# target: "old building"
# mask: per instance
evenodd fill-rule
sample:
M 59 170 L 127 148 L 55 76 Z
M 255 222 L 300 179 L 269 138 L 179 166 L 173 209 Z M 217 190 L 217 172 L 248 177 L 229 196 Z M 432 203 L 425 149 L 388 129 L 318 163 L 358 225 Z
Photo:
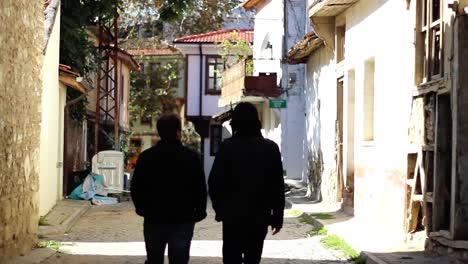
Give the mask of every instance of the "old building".
M 186 59 L 185 72 L 186 70 L 185 83 L 186 97 L 185 118 L 193 123 L 197 132 L 201 138 L 201 152 L 203 157 L 205 172 L 209 172 L 215 157 L 216 147 L 221 143 L 224 128 L 218 123 L 211 118 L 225 111 L 224 107 L 218 106 L 218 101 L 221 95 L 221 74 L 224 70 L 225 64 L 224 60 L 221 56 L 223 50 L 219 45 L 219 43 L 230 38 L 234 32 L 242 41 L 249 43 L 253 43 L 253 31 L 250 29 L 232 29 L 211 32 L 178 38 L 174 40 L 175 46 L 182 51 Z
M 461 47 L 466 47 L 466 1 L 423 0 L 415 1 L 352 1 L 325 0 L 321 1 L 309 1 L 308 13 L 313 30 L 289 52 L 288 60 L 292 63 L 305 63 L 307 68 L 306 95 L 311 103 L 307 105 L 307 141 L 323 161 L 312 161 L 312 166 L 323 168 L 314 176 L 321 184 L 323 196 L 343 200 L 343 207 L 354 215 L 356 225 L 366 229 L 369 237 L 385 237 L 386 246 L 398 244 L 410 234 L 423 230 L 431 246 L 458 248 L 465 248 L 466 232 L 461 227 L 467 223 L 465 211 L 464 169 L 467 165 L 463 152 L 465 135 L 463 107 L 467 99 L 464 95 L 465 77 L 461 73 L 466 67 L 466 51 Z
M 255 17 L 253 55 L 254 76 L 269 74 L 275 74 L 277 87 L 281 90 L 279 94 L 274 92 L 261 95 L 264 104 L 260 112 L 266 115 L 263 119 L 272 120 L 265 124 L 264 135 L 280 144 L 286 178 L 307 182 L 306 163 L 304 157 L 308 151 L 303 141 L 305 133 L 304 112 L 305 107 L 304 90 L 305 66 L 300 64 L 290 65 L 284 62 L 288 49 L 301 39 L 305 32 L 306 24 L 306 15 L 304 11 L 306 7 L 306 1 L 289 1 L 271 0 L 265 1 L 249 0 L 242 3 L 243 8 L 247 10 L 255 10 Z M 266 85 L 258 81 L 255 85 L 259 87 Z M 273 101 L 269 99 L 280 99 Z M 278 103 L 284 105 L 274 105 Z

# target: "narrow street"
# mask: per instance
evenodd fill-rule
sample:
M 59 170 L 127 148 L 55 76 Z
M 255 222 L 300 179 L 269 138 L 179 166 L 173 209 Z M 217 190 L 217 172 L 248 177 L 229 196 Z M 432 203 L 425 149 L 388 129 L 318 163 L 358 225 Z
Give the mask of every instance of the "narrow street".
M 62 242 L 61 250 L 65 253 L 57 253 L 42 262 L 46 264 L 65 263 L 145 263 L 145 251 L 142 230 L 142 218 L 136 215 L 131 201 L 113 205 L 93 206 L 66 235 L 58 237 L 51 237 L 46 239 Z M 283 230 L 275 236 L 269 234 L 265 243 L 262 263 L 269 264 L 289 263 L 294 264 L 316 263 L 327 264 L 339 264 L 351 263 L 341 256 L 340 252 L 325 249 L 320 242 L 320 237 L 307 237 L 306 232 L 310 230 L 312 226 L 301 222 L 296 218 L 286 218 Z M 212 263 L 222 263 L 221 253 L 222 243 L 221 225 L 214 220 L 214 212 L 209 208 L 208 216 L 205 220 L 197 224 L 191 248 L 191 263 L 207 264 Z

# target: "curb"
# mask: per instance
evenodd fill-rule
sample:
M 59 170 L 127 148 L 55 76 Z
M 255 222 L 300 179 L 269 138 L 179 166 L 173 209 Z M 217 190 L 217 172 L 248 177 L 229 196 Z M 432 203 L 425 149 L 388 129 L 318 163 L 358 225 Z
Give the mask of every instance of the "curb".
M 12 259 L 6 261 L 4 264 L 38 264 L 56 254 L 57 252 L 54 250 L 46 248 L 36 248 L 38 249 L 34 249 L 26 254 L 25 255 L 16 257 Z
M 379 258 L 373 254 L 369 252 L 366 252 L 362 251 L 362 255 L 364 255 L 366 259 L 366 264 L 387 264 L 389 263 Z
M 83 205 L 81 206 L 74 212 L 64 221 L 61 224 L 52 226 L 39 226 L 38 231 L 38 236 L 39 238 L 43 238 L 49 235 L 60 235 L 65 233 L 77 222 L 79 218 L 91 208 L 91 204 L 89 203 L 83 203 Z

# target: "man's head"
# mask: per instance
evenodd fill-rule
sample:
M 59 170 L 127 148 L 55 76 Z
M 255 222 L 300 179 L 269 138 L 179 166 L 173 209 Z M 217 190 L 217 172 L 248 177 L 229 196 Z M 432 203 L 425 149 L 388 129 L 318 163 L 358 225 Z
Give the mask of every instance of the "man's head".
M 163 114 L 159 119 L 157 122 L 157 128 L 159 135 L 160 136 L 162 140 L 171 140 L 176 139 L 180 140 L 181 136 L 181 121 L 179 117 L 175 114 L 170 113 L 168 114 Z
M 256 134 L 260 133 L 261 125 L 256 107 L 252 104 L 247 102 L 242 102 L 237 105 L 233 111 L 232 115 L 232 119 L 230 123 L 234 133 L 238 132 L 242 133 L 251 134 Z

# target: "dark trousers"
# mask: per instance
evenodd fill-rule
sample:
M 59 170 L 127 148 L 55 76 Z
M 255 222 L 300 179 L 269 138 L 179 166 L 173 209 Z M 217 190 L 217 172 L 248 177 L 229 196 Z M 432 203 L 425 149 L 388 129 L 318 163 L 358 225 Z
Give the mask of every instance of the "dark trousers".
M 179 224 L 159 224 L 151 223 L 145 218 L 144 225 L 144 234 L 147 256 L 146 264 L 164 264 L 164 256 L 166 245 L 168 245 L 168 256 L 170 264 L 187 264 L 189 261 L 190 247 L 194 229 L 195 222 L 190 222 Z
M 263 223 L 244 223 L 237 221 L 225 221 L 223 223 L 223 263 L 228 264 L 237 264 L 241 263 L 250 264 L 256 264 L 260 263 L 264 242 L 268 229 L 268 225 Z

